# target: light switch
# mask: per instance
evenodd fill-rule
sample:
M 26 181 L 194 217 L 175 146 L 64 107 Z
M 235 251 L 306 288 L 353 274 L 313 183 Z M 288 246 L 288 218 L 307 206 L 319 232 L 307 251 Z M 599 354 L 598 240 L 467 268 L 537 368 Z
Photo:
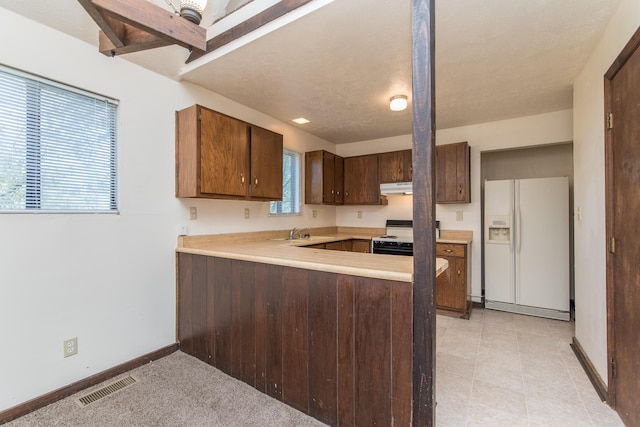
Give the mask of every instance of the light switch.
M 250 210 L 249 208 L 245 208 L 244 211 L 244 217 L 245 219 L 249 219 L 250 217 Z
M 317 218 L 317 210 L 313 209 L 315 210 L 312 210 L 312 216 L 313 218 Z
M 190 220 L 196 220 L 197 218 L 197 208 L 195 207 L 190 207 Z
M 357 217 L 358 219 L 362 219 L 362 211 L 357 211 Z

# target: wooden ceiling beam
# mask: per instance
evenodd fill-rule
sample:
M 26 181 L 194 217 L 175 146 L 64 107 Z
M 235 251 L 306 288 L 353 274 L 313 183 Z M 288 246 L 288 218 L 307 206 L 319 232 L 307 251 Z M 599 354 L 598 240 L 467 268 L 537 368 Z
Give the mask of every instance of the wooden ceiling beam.
M 143 46 L 158 47 L 159 43 L 153 42 L 149 38 L 144 38 L 144 42 L 127 44 L 123 38 L 123 33 L 137 40 L 141 37 L 133 32 L 130 26 L 147 33 L 164 42 L 162 46 L 176 44 L 197 51 L 204 51 L 206 47 L 206 30 L 199 26 L 185 19 L 146 0 L 78 0 L 96 22 L 105 34 L 100 41 L 108 39 L 110 43 L 106 43 L 101 46 L 101 51 L 111 44 L 116 49 L 110 49 L 110 55 L 114 50 L 116 54 L 131 51 L 143 50 Z
M 193 51 L 185 63 L 189 63 L 253 31 L 269 23 L 310 2 L 312 0 L 282 0 L 258 14 L 207 41 L 206 48 L 201 52 Z
M 97 24 L 114 46 L 119 48 L 124 46 L 124 44 L 117 34 L 117 29 L 115 28 L 116 22 L 112 19 L 104 16 L 94 5 L 91 0 L 77 0 Z
M 126 26 L 126 32 L 123 38 L 124 44 L 120 47 L 115 46 L 107 35 L 102 31 L 99 32 L 99 51 L 106 56 L 114 56 L 167 46 L 173 43 L 158 38 L 152 34 L 148 33 L 126 24 L 122 24 Z

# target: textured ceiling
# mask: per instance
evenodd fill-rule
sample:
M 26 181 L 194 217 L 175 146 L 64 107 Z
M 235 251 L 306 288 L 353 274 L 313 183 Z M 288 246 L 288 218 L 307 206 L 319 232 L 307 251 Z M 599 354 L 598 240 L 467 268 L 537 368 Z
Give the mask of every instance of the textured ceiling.
M 336 0 L 319 9 L 213 60 L 203 59 L 185 68 L 186 51 L 175 46 L 122 56 L 113 60 L 128 60 L 173 78 L 187 80 L 295 126 L 290 120 L 302 116 L 312 121 L 299 127 L 326 140 L 339 143 L 367 140 L 411 133 L 411 108 L 401 112 L 390 112 L 387 101 L 394 94 L 407 94 L 411 99 L 411 59 L 410 0 Z M 438 129 L 480 123 L 572 108 L 572 83 L 584 65 L 620 0 L 436 0 L 436 120 Z M 76 0 L 32 0 L 28 1 L 0 0 L 1 6 L 97 45 L 97 27 Z M 255 0 L 230 16 L 238 15 L 268 0 Z

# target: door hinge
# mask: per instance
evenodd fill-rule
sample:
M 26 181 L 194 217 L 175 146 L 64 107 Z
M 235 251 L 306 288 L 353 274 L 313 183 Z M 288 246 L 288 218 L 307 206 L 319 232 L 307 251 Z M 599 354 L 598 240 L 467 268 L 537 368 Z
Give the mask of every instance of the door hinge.
M 617 376 L 617 368 L 616 364 L 615 359 L 611 359 L 610 362 L 611 374 L 612 378 L 616 378 Z
M 613 129 L 613 113 L 609 112 L 606 116 L 606 125 L 607 129 Z
M 615 253 L 615 237 L 611 236 L 609 239 L 609 252 L 611 253 Z

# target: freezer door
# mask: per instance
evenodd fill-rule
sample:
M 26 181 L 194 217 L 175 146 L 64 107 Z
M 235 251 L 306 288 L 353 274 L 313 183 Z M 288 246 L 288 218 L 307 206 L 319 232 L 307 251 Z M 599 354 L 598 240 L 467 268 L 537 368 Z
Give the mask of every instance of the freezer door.
M 506 228 L 510 237 L 509 244 L 505 244 L 498 240 L 491 241 L 486 229 L 484 239 L 484 259 L 485 299 L 491 301 L 511 303 L 515 302 L 514 268 L 513 235 L 513 230 L 509 229 L 513 225 L 514 180 L 501 180 L 499 181 L 486 181 L 484 195 L 484 214 L 485 222 L 492 218 L 508 218 L 508 223 Z
M 515 218 L 516 228 L 514 245 L 516 254 L 516 304 L 565 311 L 569 311 L 569 211 L 568 178 L 560 177 L 558 178 L 528 179 L 516 181 L 515 185 L 516 203 Z

